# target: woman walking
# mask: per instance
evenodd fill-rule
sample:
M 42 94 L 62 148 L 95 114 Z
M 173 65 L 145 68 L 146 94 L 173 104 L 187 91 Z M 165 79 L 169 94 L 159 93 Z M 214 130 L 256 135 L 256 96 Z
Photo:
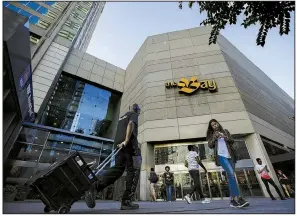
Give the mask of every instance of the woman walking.
M 235 207 L 240 208 L 249 206 L 249 202 L 242 198 L 240 194 L 234 174 L 235 170 L 236 156 L 235 151 L 232 145 L 233 145 L 234 141 L 228 130 L 222 127 L 217 120 L 213 119 L 209 123 L 206 136 L 207 138 L 209 148 L 214 149 L 215 162 L 217 166 L 221 166 L 226 171 L 228 178 L 229 189 L 231 198 L 230 207 Z
M 293 195 L 294 193 L 295 192 L 291 189 L 290 182 L 287 176 L 283 173 L 282 172 L 281 170 L 278 170 L 277 173 L 278 178 L 280 183 L 285 191 L 287 198 L 290 198 L 292 193 Z

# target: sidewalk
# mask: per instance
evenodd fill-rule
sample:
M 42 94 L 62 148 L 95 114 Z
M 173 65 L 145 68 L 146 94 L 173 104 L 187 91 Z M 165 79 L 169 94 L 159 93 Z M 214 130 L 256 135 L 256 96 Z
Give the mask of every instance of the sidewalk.
M 182 201 L 172 202 L 173 203 L 163 202 L 154 203 L 150 202 L 138 202 L 140 206 L 140 209 L 132 211 L 123 211 L 119 210 L 120 206 L 120 202 L 110 201 L 98 201 L 97 206 L 93 209 L 88 209 L 84 202 L 78 202 L 73 205 L 70 213 L 75 214 L 107 214 L 132 213 L 169 214 L 176 213 L 183 214 L 181 213 L 196 214 L 200 213 L 215 214 L 224 214 L 228 213 L 237 214 L 248 214 L 252 213 L 257 214 L 295 214 L 295 199 L 283 200 L 285 201 L 279 200 L 273 201 L 267 198 L 249 198 L 250 206 L 242 209 L 236 209 L 229 207 L 229 200 L 215 200 L 208 204 L 202 204 L 199 202 L 194 202 L 190 205 Z M 16 213 L 14 214 L 23 213 L 27 214 L 38 213 L 43 213 L 44 205 L 43 203 L 36 201 L 26 201 L 20 202 L 3 203 L 3 213 Z

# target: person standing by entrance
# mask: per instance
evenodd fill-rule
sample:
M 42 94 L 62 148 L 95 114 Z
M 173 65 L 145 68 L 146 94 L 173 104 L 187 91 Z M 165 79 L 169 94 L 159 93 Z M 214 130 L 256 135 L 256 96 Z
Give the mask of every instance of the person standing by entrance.
M 165 168 L 165 173 L 163 175 L 163 180 L 166 188 L 166 192 L 167 200 L 168 202 L 172 202 L 172 194 L 174 182 L 174 177 L 173 173 L 170 172 L 170 168 L 171 167 L 167 166 Z
M 273 180 L 270 176 L 268 172 L 270 172 L 269 171 L 266 164 L 262 163 L 262 160 L 259 158 L 256 159 L 256 160 L 258 164 L 255 167 L 258 173 L 259 173 L 268 193 L 270 196 L 272 200 L 276 200 L 272 194 L 269 187 L 268 183 L 269 183 L 274 187 L 278 194 L 281 199 L 281 200 L 285 200 L 285 199 L 281 193 L 279 189 Z
M 291 198 L 291 194 L 294 194 L 294 191 L 291 189 L 290 182 L 287 176 L 283 173 L 282 172 L 281 170 L 278 170 L 277 173 L 278 178 L 280 183 L 284 189 L 284 190 L 286 194 L 287 198 Z
M 159 180 L 159 178 L 154 169 L 155 168 L 151 168 L 151 170 L 150 175 L 148 180 L 150 181 L 150 189 L 152 201 L 155 202 L 157 200 L 156 195 L 156 185 Z
M 138 117 L 140 113 L 140 107 L 136 104 L 132 104 L 132 110 L 128 112 L 121 116 L 118 122 L 114 143 L 118 145 L 116 146 L 121 149 L 115 158 L 115 165 L 107 170 L 103 175 L 98 177 L 98 181 L 89 190 L 85 192 L 85 199 L 86 203 L 89 208 L 94 208 L 96 204 L 96 198 L 97 192 L 101 192 L 107 187 L 112 184 L 121 177 L 125 170 L 127 171 L 126 182 L 126 187 L 122 198 L 121 205 L 121 210 L 127 210 L 138 209 L 140 205 L 132 203 L 140 176 L 140 171 L 142 159 L 137 138 L 138 134 Z
M 209 121 L 209 123 L 206 136 L 208 143 L 209 148 L 214 149 L 215 164 L 218 166 L 222 166 L 222 168 L 226 171 L 228 178 L 229 189 L 231 198 L 230 207 L 235 207 L 240 208 L 249 206 L 249 202 L 244 199 L 240 195 L 239 189 L 234 175 L 235 171 L 236 155 L 235 151 L 233 147 L 234 141 L 228 130 L 222 127 L 217 120 L 213 119 Z
M 193 145 L 188 145 L 188 151 L 189 151 L 186 156 L 185 165 L 188 169 L 191 177 L 193 179 L 194 185 L 191 190 L 189 194 L 188 194 L 184 197 L 188 204 L 191 204 L 191 197 L 194 193 L 195 192 L 200 195 L 200 199 L 201 199 L 203 204 L 208 203 L 210 203 L 210 200 L 204 197 L 203 193 L 200 186 L 200 182 L 199 165 L 204 169 L 205 173 L 207 173 L 207 171 L 206 169 L 200 160 L 198 154 L 195 150 L 195 146 Z

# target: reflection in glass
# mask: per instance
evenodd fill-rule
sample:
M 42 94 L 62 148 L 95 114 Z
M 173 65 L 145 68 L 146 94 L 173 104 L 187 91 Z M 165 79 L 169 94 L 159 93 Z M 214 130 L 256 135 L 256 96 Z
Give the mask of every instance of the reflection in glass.
M 182 173 L 180 174 L 182 179 L 183 193 L 185 195 L 190 193 L 191 191 L 191 180 L 192 180 L 189 173 Z
M 228 197 L 230 196 L 229 189 L 228 180 L 227 175 L 225 171 L 222 171 L 218 172 L 221 189 L 221 192 L 223 197 Z
M 66 158 L 69 152 L 70 151 L 65 151 L 61 149 L 59 149 L 45 148 L 42 153 L 39 163 L 45 163 L 50 165 L 51 164 L 55 163 L 55 162 L 60 160 Z
M 67 130 L 78 133 L 108 138 L 112 138 L 112 130 L 111 125 L 114 118 L 115 110 L 119 106 L 120 96 L 110 92 L 110 91 L 96 87 L 87 83 L 83 82 L 62 74 L 50 99 L 44 112 L 41 120 L 41 124 Z
M 8 159 L 24 161 L 33 162 L 37 162 L 40 154 L 42 150 L 42 146 L 33 145 L 27 144 L 21 144 L 17 142 L 15 145 L 13 150 L 11 151 L 18 150 L 17 152 L 14 152 L 14 155 L 9 155 L 9 157 Z
M 251 187 L 251 191 L 253 196 L 263 196 L 263 195 L 260 185 L 256 176 L 256 174 L 254 170 L 250 169 L 251 170 L 245 170 L 246 172 L 247 178 Z
M 17 140 L 20 142 L 23 142 L 33 144 L 33 143 L 37 145 L 41 145 L 43 146 L 46 141 L 47 138 L 49 134 L 49 132 L 41 130 L 30 128 L 23 127 L 19 135 Z
M 200 174 L 201 186 L 202 191 L 204 195 L 204 196 L 209 198 L 211 197 L 209 191 L 209 187 L 207 177 L 205 172 L 201 172 Z
M 217 177 L 217 173 L 215 172 L 208 172 L 207 175 L 208 173 L 210 187 L 211 193 L 212 198 L 216 198 L 221 197 L 220 191 L 218 178 Z
M 176 199 L 181 199 L 183 198 L 182 189 L 182 180 L 180 174 L 174 174 L 174 179 L 175 195 Z
M 251 196 L 248 183 L 243 170 L 239 170 L 241 171 L 236 171 L 237 182 L 242 195 L 245 196 Z

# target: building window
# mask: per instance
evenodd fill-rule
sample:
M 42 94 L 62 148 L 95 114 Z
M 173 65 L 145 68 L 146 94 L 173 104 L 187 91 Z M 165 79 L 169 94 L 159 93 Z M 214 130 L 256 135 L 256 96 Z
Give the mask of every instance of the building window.
M 111 125 L 115 115 L 117 115 L 114 111 L 119 104 L 120 100 L 120 96 L 107 90 L 99 88 L 64 74 L 62 74 L 56 86 L 56 89 L 52 95 L 47 105 L 46 110 L 43 114 L 41 124 L 48 126 L 59 128 L 78 133 L 102 137 L 108 138 L 112 138 L 112 129 Z
M 4 2 L 4 6 L 24 16 L 29 18 L 29 23 L 37 26 L 44 29 L 48 29 L 48 28 L 50 25 L 51 24 L 45 21 L 40 20 L 40 18 L 36 16 L 35 16 L 28 12 L 12 5 L 7 2 Z M 22 4 L 27 5 L 30 3 L 28 2 L 21 2 Z M 35 5 L 34 3 L 33 6 Z
M 156 147 L 155 150 L 155 165 L 170 164 L 184 164 L 185 159 L 188 152 L 187 145 L 177 145 L 179 146 L 174 146 Z M 209 148 L 207 143 L 203 143 L 196 145 L 196 150 L 199 155 L 200 159 L 204 162 L 214 162 L 215 160 L 214 154 L 214 150 Z M 238 161 L 247 159 L 251 159 L 247 149 L 245 142 L 241 140 L 235 140 L 235 142 L 233 145 L 234 148 L 237 156 Z
M 34 44 L 38 44 L 41 38 L 42 37 L 38 35 L 31 32 L 30 33 L 30 42 L 32 42 Z
M 38 26 L 44 29 L 48 29 L 48 28 L 50 25 L 51 24 L 47 22 L 42 20 L 40 20 L 35 24 Z
M 69 20 L 68 19 L 65 23 L 65 25 L 74 30 L 77 31 L 80 29 L 80 25 L 76 23 Z
M 75 35 L 66 30 L 61 30 L 59 33 L 60 36 L 66 38 L 64 39 L 69 39 L 67 40 L 73 41 L 75 36 Z
M 85 14 L 87 14 L 89 10 L 87 9 L 86 9 L 80 5 L 78 5 L 77 4 L 76 9 Z
M 84 19 L 84 18 L 77 13 L 75 12 L 73 12 L 69 15 L 81 23 L 83 23 Z
M 41 7 L 38 3 L 31 1 L 27 4 L 26 5 L 26 6 L 35 11 L 37 11 L 37 9 L 39 9 Z

